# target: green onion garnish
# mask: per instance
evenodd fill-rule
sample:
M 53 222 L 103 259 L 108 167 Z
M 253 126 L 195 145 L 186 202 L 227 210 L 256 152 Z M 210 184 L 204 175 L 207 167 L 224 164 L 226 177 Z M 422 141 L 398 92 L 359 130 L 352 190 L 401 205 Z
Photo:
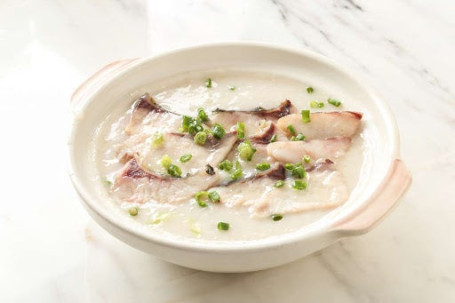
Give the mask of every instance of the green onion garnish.
M 259 163 L 256 165 L 256 169 L 262 171 L 264 171 L 270 169 L 271 165 L 268 163 Z
M 138 215 L 139 210 L 138 207 L 130 207 L 128 211 L 129 215 L 134 216 Z
M 156 132 L 155 132 L 152 138 L 152 147 L 155 148 L 161 146 L 164 142 L 164 137 L 162 133 Z
M 342 104 L 341 101 L 334 99 L 330 98 L 326 101 L 330 104 L 336 107 L 338 107 Z
M 301 180 L 295 180 L 292 186 L 295 189 L 299 190 L 303 190 L 307 188 L 307 183 Z
M 179 158 L 179 160 L 180 162 L 185 163 L 191 160 L 192 159 L 192 155 L 190 154 L 185 154 L 183 155 Z
M 307 89 L 306 89 L 308 94 L 310 94 L 314 92 L 314 89 L 311 87 L 307 87 Z
M 286 183 L 282 180 L 278 180 L 280 181 L 275 182 L 274 187 L 279 188 L 284 186 L 285 184 Z
M 207 114 L 202 107 L 198 109 L 198 113 L 197 117 L 199 121 L 204 122 L 208 121 L 209 119 Z
M 220 195 L 215 191 L 210 191 L 208 194 L 209 199 L 213 202 L 216 203 L 220 201 Z
M 202 207 L 207 207 L 207 201 L 209 196 L 207 191 L 200 191 L 195 194 L 195 199 L 199 206 Z
M 183 119 L 182 124 L 182 129 L 184 132 L 188 132 L 189 130 L 189 128 L 191 124 L 194 119 L 192 117 L 184 115 L 182 119 Z
M 297 134 L 297 136 L 295 136 L 295 141 L 303 141 L 307 138 L 302 134 L 301 133 Z
M 205 86 L 208 88 L 212 88 L 212 80 L 211 78 L 207 78 L 205 82 Z
M 243 175 L 243 170 L 235 170 L 230 176 L 231 180 L 235 181 L 236 180 L 240 179 Z
M 277 140 L 277 136 L 275 133 L 271 138 L 269 142 L 272 143 L 276 141 Z
M 251 161 L 251 160 L 253 156 L 256 151 L 256 149 L 252 146 L 250 141 L 248 140 L 243 141 L 245 142 L 240 143 L 237 149 L 239 153 L 239 157 L 243 160 L 247 161 Z
M 168 169 L 168 167 L 172 164 L 172 160 L 169 155 L 164 155 L 161 160 L 161 164 L 164 168 Z
M 207 137 L 207 136 L 206 132 L 202 131 L 201 131 L 197 133 L 196 134 L 194 137 L 194 141 L 196 144 L 203 145 L 205 144 Z
M 296 133 L 296 132 L 293 126 L 294 125 L 288 125 L 287 128 L 291 134 L 292 135 L 294 135 L 295 137 Z
M 280 214 L 272 214 L 271 217 L 273 221 L 279 221 L 283 219 L 283 216 Z
M 306 173 L 303 167 L 301 166 L 296 166 L 292 171 L 292 175 L 297 178 L 304 178 Z
M 313 108 L 322 108 L 324 107 L 324 103 L 323 102 L 311 101 L 310 103 L 310 107 Z
M 214 137 L 218 139 L 222 139 L 226 132 L 225 131 L 223 127 L 219 124 L 215 124 L 213 128 L 212 129 L 212 133 Z
M 181 177 L 182 172 L 180 168 L 176 165 L 172 164 L 170 164 L 167 169 L 168 174 L 174 177 Z
M 224 171 L 229 172 L 231 171 L 233 167 L 233 163 L 230 161 L 226 159 L 227 160 L 222 161 L 219 165 L 219 169 L 224 170 Z
M 183 116 L 182 125 L 181 129 L 183 132 L 187 132 L 193 135 L 204 130 L 204 129 L 200 121 L 189 116 Z
M 219 222 L 217 226 L 218 229 L 224 231 L 230 230 L 229 229 L 230 226 L 229 223 L 221 222 Z
M 235 169 L 233 173 L 231 173 L 230 178 L 234 181 L 240 179 L 243 175 L 243 170 L 239 161 L 236 161 L 235 165 Z
M 310 115 L 310 111 L 308 110 L 302 110 L 301 113 L 303 123 L 307 123 L 311 122 Z
M 245 124 L 242 122 L 237 122 L 236 130 L 237 132 L 237 138 L 241 139 L 245 138 Z
M 311 160 L 311 159 L 309 155 L 305 155 L 303 158 L 303 160 L 305 163 L 309 163 Z
M 236 90 L 236 86 L 229 86 L 229 90 L 233 91 Z
M 290 170 L 292 171 L 295 167 L 295 165 L 291 163 L 286 163 L 285 165 L 285 169 Z

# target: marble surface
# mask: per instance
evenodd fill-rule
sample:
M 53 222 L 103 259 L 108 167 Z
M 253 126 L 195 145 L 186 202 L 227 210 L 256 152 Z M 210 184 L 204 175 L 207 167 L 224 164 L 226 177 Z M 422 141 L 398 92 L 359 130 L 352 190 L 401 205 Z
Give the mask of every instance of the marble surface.
M 313 0 L 149 1 L 134 0 L 26 1 L 3 0 L 0 4 L 0 126 L 2 170 L 0 177 L 2 197 L 0 203 L 0 302 L 340 302 L 451 302 L 455 301 L 455 242 L 451 231 L 455 228 L 455 197 L 453 186 L 455 179 L 455 59 L 455 6 L 451 1 L 397 0 L 372 1 L 360 0 L 317 1 Z M 66 139 L 70 122 L 67 108 L 70 95 L 80 82 L 108 62 L 121 58 L 153 55 L 174 48 L 207 42 L 236 40 L 265 41 L 314 51 L 327 56 L 352 69 L 374 85 L 389 101 L 401 131 L 402 155 L 413 175 L 414 184 L 395 212 L 373 231 L 361 237 L 346 239 L 297 262 L 271 270 L 245 274 L 214 274 L 195 271 L 168 264 L 129 247 L 110 236 L 90 219 L 75 198 L 66 171 Z

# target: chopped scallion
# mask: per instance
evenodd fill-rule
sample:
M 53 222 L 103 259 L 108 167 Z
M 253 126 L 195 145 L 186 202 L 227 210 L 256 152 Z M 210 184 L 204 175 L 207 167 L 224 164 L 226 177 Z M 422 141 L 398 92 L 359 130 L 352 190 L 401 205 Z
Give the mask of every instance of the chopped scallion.
M 292 171 L 292 175 L 297 178 L 304 178 L 306 173 L 303 167 L 301 166 L 296 166 Z
M 283 187 L 285 184 L 286 183 L 282 180 L 278 180 L 280 181 L 275 182 L 274 187 L 279 188 Z
M 188 132 L 189 130 L 189 128 L 191 124 L 194 119 L 192 117 L 184 115 L 182 119 L 183 119 L 182 122 L 182 129 L 184 132 Z
M 305 163 L 309 163 L 311 160 L 311 159 L 309 155 L 305 155 L 303 158 L 303 160 Z
M 295 136 L 296 134 L 296 132 L 293 126 L 294 125 L 288 125 L 287 128 L 291 134 L 291 135 Z
M 229 86 L 229 90 L 234 91 L 236 90 L 236 86 Z
M 180 168 L 176 165 L 172 164 L 170 164 L 167 169 L 168 174 L 174 177 L 181 177 L 182 172 Z
M 275 133 L 271 138 L 269 142 L 272 143 L 276 141 L 277 140 L 277 136 Z
M 239 179 L 242 178 L 243 174 L 243 170 L 239 161 L 236 161 L 235 165 L 235 169 L 233 173 L 231 173 L 230 178 L 234 181 Z
M 198 111 L 198 116 L 197 116 L 199 121 L 204 122 L 208 121 L 209 119 L 207 114 L 204 110 L 203 108 L 199 108 Z
M 334 99 L 330 98 L 326 101 L 330 104 L 336 107 L 339 107 L 342 103 L 341 101 Z
M 222 161 L 219 165 L 219 169 L 224 170 L 224 171 L 229 172 L 231 171 L 233 167 L 233 163 L 230 161 L 226 159 L 227 160 Z
M 307 188 L 307 183 L 301 180 L 295 180 L 292 186 L 295 189 L 299 190 L 303 190 Z
M 212 129 L 212 133 L 214 137 L 218 139 L 222 139 L 225 134 L 226 133 L 224 128 L 219 124 L 215 124 Z
M 262 171 L 264 171 L 270 169 L 271 165 L 268 163 L 259 163 L 256 165 L 256 169 Z
M 208 88 L 212 88 L 212 80 L 211 78 L 207 78 L 205 82 L 205 86 Z
M 207 191 L 200 191 L 195 194 L 195 199 L 199 206 L 202 207 L 207 207 L 207 202 L 209 198 L 208 193 Z
M 235 170 L 230 176 L 231 180 L 236 181 L 234 180 L 239 180 L 243 175 L 243 170 Z
M 310 111 L 308 110 L 302 110 L 301 113 L 303 123 L 307 123 L 311 122 L 310 115 Z
M 307 138 L 302 134 L 301 133 L 297 134 L 297 136 L 295 136 L 295 141 L 303 141 Z
M 310 103 L 310 107 L 313 108 L 322 108 L 324 107 L 324 103 L 323 102 L 311 101 Z
M 192 155 L 190 154 L 185 154 L 183 155 L 179 158 L 179 160 L 180 162 L 185 163 L 191 160 L 192 159 Z
M 217 226 L 218 229 L 224 231 L 225 231 L 229 230 L 230 226 L 229 223 L 223 222 L 219 222 Z
M 195 135 L 198 132 L 200 132 L 204 130 L 204 129 L 200 121 L 189 116 L 183 116 L 182 125 L 181 129 L 183 132 L 187 132 L 191 134 L 191 135 Z
M 155 148 L 160 146 L 163 145 L 164 141 L 164 137 L 162 133 L 156 132 L 155 132 L 152 138 L 152 147 Z
M 242 122 L 237 122 L 236 129 L 237 134 L 237 138 L 241 139 L 245 138 L 245 124 Z
M 213 202 L 216 203 L 220 201 L 220 194 L 219 196 L 218 192 L 214 191 L 210 191 L 208 194 L 209 199 Z
M 168 167 L 172 164 L 172 160 L 169 155 L 164 155 L 161 160 L 161 164 L 164 168 L 168 169 Z
M 203 145 L 205 144 L 207 137 L 207 136 L 206 132 L 202 131 L 201 131 L 197 133 L 196 134 L 194 137 L 194 141 L 196 144 Z
M 253 156 L 256 151 L 256 149 L 252 146 L 250 141 L 248 140 L 243 141 L 245 142 L 240 143 L 237 149 L 239 153 L 239 157 L 243 160 L 247 161 L 251 161 Z
M 295 165 L 291 163 L 286 163 L 285 165 L 285 169 L 290 170 L 292 171 L 295 167 Z
M 308 94 L 312 94 L 314 91 L 315 90 L 311 87 L 307 87 L 307 89 L 306 89 Z
M 138 207 L 130 207 L 128 211 L 129 215 L 134 216 L 138 215 L 139 210 Z

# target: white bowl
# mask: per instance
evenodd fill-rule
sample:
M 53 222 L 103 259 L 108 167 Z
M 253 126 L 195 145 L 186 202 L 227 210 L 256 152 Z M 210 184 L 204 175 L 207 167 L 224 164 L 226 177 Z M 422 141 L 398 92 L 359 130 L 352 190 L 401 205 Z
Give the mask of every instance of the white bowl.
M 110 64 L 87 80 L 74 93 L 71 106 L 75 117 L 69 144 L 70 160 L 70 175 L 75 188 L 88 212 L 99 224 L 116 237 L 130 245 L 167 261 L 184 266 L 202 270 L 220 272 L 242 272 L 266 269 L 293 261 L 329 245 L 342 237 L 360 234 L 369 230 L 389 213 L 410 185 L 411 177 L 400 159 L 398 131 L 393 117 L 387 105 L 376 92 L 366 85 L 362 79 L 356 79 L 345 70 L 322 56 L 305 51 L 297 51 L 269 45 L 245 43 L 229 43 L 192 47 L 149 58 L 121 60 Z M 354 195 L 342 206 L 316 222 L 295 232 L 254 241 L 226 243 L 194 241 L 169 237 L 134 224 L 107 206 L 105 196 L 100 195 L 93 181 L 95 170 L 88 160 L 90 147 L 96 128 L 118 102 L 131 102 L 131 96 L 140 92 L 140 88 L 157 80 L 189 71 L 239 66 L 259 70 L 274 71 L 311 79 L 311 83 L 337 95 L 361 100 L 366 110 L 364 123 L 375 139 L 368 149 L 370 163 Z

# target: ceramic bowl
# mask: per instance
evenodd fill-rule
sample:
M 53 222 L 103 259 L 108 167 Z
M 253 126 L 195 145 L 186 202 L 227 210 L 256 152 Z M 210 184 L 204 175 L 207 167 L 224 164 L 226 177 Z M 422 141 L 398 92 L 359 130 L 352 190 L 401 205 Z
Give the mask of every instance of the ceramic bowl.
M 270 45 L 246 43 L 224 43 L 187 48 L 148 58 L 122 60 L 109 64 L 91 77 L 76 90 L 72 98 L 71 109 L 74 114 L 73 126 L 69 142 L 70 164 L 70 176 L 82 203 L 93 218 L 107 231 L 127 244 L 164 260 L 190 268 L 218 272 L 242 272 L 266 269 L 294 261 L 331 244 L 341 238 L 365 233 L 383 219 L 395 206 L 410 185 L 411 177 L 400 158 L 398 130 L 392 114 L 384 100 L 360 78 L 356 78 L 343 68 L 324 57 L 307 51 L 287 49 Z M 131 222 L 107 205 L 106 199 L 95 186 L 94 177 L 96 171 L 90 161 L 90 146 L 97 128 L 101 122 L 119 102 L 131 102 L 131 96 L 140 93 L 139 89 L 157 80 L 190 71 L 239 66 L 255 70 L 284 73 L 297 76 L 308 80 L 317 87 L 322 87 L 327 91 L 361 101 L 365 109 L 364 126 L 374 137 L 368 147 L 368 162 L 354 195 L 343 205 L 316 222 L 291 233 L 253 241 L 228 243 L 209 241 L 205 242 L 166 236 Z

